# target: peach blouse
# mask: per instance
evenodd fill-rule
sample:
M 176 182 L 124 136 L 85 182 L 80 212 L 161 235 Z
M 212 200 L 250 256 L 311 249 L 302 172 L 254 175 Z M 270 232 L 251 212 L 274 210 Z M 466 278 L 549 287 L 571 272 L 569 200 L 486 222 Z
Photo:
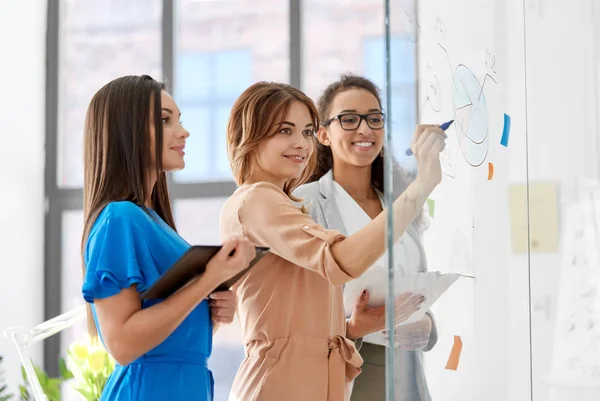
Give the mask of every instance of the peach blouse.
M 236 375 L 230 397 L 231 401 L 344 401 L 348 396 L 348 385 L 359 373 L 363 361 L 352 342 L 344 336 L 346 327 L 343 303 L 342 285 L 353 278 L 341 269 L 331 254 L 330 245 L 344 238 L 338 231 L 323 228 L 299 210 L 290 198 L 278 187 L 269 182 L 240 186 L 224 205 L 221 214 L 220 228 L 222 241 L 234 235 L 244 234 L 255 246 L 268 246 L 271 250 L 234 288 L 237 298 L 237 315 L 241 325 L 246 356 Z

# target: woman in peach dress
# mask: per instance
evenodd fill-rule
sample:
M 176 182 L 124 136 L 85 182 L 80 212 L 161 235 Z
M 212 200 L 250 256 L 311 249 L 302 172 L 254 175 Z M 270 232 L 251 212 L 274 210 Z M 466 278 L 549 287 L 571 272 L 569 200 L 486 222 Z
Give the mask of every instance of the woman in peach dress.
M 318 114 L 312 101 L 300 91 L 286 84 L 259 82 L 248 88 L 235 102 L 230 117 L 227 132 L 228 154 L 238 188 L 225 204 L 221 213 L 220 229 L 222 238 L 244 234 L 254 245 L 270 247 L 271 251 L 234 288 L 237 295 L 237 314 L 241 324 L 246 356 L 235 379 L 230 396 L 230 401 L 342 401 L 348 399 L 348 384 L 359 374 L 362 360 L 347 332 L 352 332 L 346 322 L 342 296 L 343 284 L 362 275 L 384 252 L 387 212 L 382 213 L 360 231 L 348 237 L 316 224 L 309 215 L 295 205 L 292 191 L 311 176 L 316 166 L 315 132 L 319 125 Z M 441 168 L 439 156 L 445 145 L 445 133 L 436 126 L 417 126 L 412 146 L 418 165 L 418 176 L 394 203 L 390 211 L 393 215 L 395 239 L 399 238 L 418 214 L 428 196 L 441 180 Z M 424 299 L 407 294 L 397 298 L 395 315 L 397 320 L 406 319 L 418 309 Z

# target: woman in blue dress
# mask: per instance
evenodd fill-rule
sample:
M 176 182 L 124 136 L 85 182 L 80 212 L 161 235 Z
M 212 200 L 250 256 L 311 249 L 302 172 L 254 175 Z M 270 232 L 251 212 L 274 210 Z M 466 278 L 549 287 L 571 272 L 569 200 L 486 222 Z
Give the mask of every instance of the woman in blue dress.
M 84 230 L 82 242 L 84 278 L 82 293 L 90 308 L 89 327 L 92 336 L 98 333 L 104 345 L 117 362 L 116 369 L 105 385 L 101 400 L 212 400 L 214 381 L 206 364 L 211 352 L 213 333 L 218 323 L 231 321 L 234 307 L 230 292 L 220 293 L 222 299 L 207 301 L 217 286 L 246 267 L 255 254 L 254 247 L 244 238 L 235 238 L 225 243 L 221 251 L 210 261 L 205 274 L 166 299 L 157 301 L 141 301 L 140 294 L 150 286 L 191 246 L 176 233 L 167 188 L 166 172 L 184 168 L 184 146 L 189 134 L 180 123 L 180 112 L 172 97 L 165 91 L 163 85 L 148 76 L 127 76 L 112 81 L 99 90 L 92 99 L 87 112 L 84 136 Z

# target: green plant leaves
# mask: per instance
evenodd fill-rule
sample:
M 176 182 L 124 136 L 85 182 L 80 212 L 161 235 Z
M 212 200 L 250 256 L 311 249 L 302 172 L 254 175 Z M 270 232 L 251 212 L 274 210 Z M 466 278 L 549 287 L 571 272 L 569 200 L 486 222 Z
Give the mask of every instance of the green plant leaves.
M 0 368 L 0 401 L 8 401 L 12 399 L 13 398 L 13 394 L 9 394 L 8 391 L 8 387 L 4 382 L 4 377 L 3 379 L 4 372 Z M 0 365 L 2 364 L 3 358 L 4 357 L 0 356 Z
M 73 376 L 67 367 L 63 357 L 59 361 L 59 377 L 55 378 L 49 377 L 45 371 L 40 366 L 34 366 L 35 372 L 43 392 L 45 394 L 49 401 L 61 401 L 61 384 L 65 381 L 71 379 Z M 21 374 L 26 385 L 20 385 L 20 395 L 22 401 L 30 401 L 32 398 L 29 392 L 29 385 L 24 367 L 21 367 Z

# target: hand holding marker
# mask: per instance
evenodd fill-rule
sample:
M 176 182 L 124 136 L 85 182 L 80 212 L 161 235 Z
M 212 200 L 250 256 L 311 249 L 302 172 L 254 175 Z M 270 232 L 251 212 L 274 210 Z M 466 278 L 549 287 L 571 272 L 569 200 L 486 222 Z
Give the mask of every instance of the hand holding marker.
M 447 122 L 440 125 L 440 128 L 445 131 L 446 130 L 449 128 L 454 121 L 455 120 L 451 120 Z M 405 153 L 408 157 L 409 156 L 413 155 L 413 152 L 411 148 L 408 148 Z

